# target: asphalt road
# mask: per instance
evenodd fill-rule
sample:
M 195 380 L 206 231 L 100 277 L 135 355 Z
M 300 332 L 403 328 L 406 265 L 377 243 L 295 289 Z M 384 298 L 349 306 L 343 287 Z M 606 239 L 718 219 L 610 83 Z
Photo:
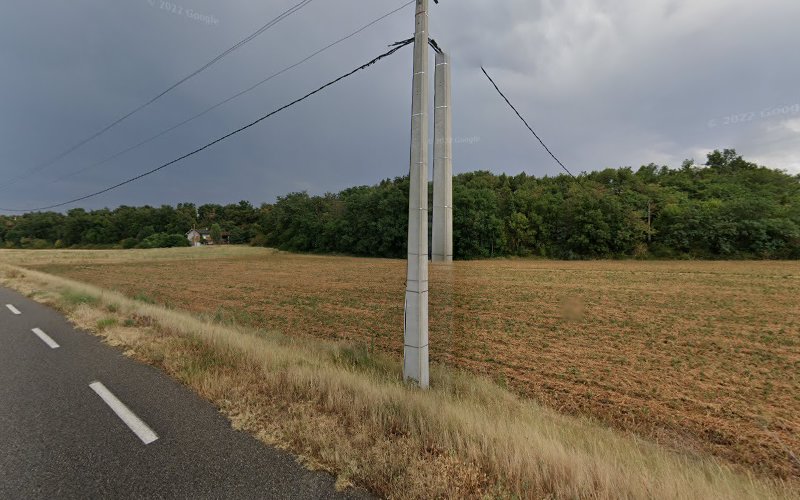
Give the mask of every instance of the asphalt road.
M 92 335 L 74 329 L 59 313 L 9 290 L 0 287 L 0 498 L 342 498 L 365 497 L 360 492 L 336 493 L 332 476 L 308 471 L 298 464 L 290 454 L 263 445 L 245 433 L 232 430 L 229 423 L 212 405 L 161 372 L 127 358 Z M 125 420 L 112 409 L 114 397 L 125 407 L 115 406 Z M 5 305 L 10 304 L 21 314 L 16 314 Z

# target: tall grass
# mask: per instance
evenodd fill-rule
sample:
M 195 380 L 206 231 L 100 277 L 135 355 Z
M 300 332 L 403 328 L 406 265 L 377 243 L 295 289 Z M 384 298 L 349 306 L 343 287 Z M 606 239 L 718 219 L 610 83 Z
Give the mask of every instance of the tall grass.
M 149 362 L 157 364 L 217 404 L 239 428 L 246 429 L 264 441 L 291 449 L 308 464 L 337 473 L 341 484 L 362 485 L 380 496 L 410 498 L 454 497 L 585 498 L 789 498 L 797 495 L 790 485 L 750 476 L 709 459 L 674 454 L 652 443 L 621 434 L 587 420 L 567 417 L 520 399 L 488 380 L 438 367 L 432 370 L 431 389 L 425 392 L 402 382 L 398 363 L 350 346 L 296 339 L 219 324 L 63 278 L 15 267 L 3 282 L 25 292 L 39 291 L 36 297 L 63 309 L 82 327 L 97 330 L 98 321 L 109 317 L 109 305 L 114 304 L 118 322 L 104 321 L 103 336 Z M 92 297 L 94 301 L 69 301 L 70 296 Z

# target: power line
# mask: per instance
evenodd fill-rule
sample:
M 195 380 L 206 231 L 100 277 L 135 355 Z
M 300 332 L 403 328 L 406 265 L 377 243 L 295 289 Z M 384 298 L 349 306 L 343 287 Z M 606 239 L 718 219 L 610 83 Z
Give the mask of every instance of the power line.
M 84 172 L 105 164 L 166 134 L 201 117 L 227 103 L 251 91 L 277 77 L 297 67 L 324 52 L 345 41 L 350 39 L 383 20 L 400 11 L 409 5 L 414 4 L 416 0 L 411 0 L 343 37 L 314 52 L 297 62 L 286 67 L 251 86 L 217 103 L 201 112 L 125 149 L 118 152 L 102 160 L 64 175 L 44 185 L 50 185 L 67 179 Z M 9 187 L 8 184 L 0 187 L 0 192 Z
M 305 7 L 314 0 L 303 0 L 282 13 L 254 32 L 224 51 L 202 66 L 169 87 L 157 95 L 88 137 L 75 144 L 53 158 L 36 166 L 20 175 L 15 177 L 0 187 L 5 187 L 13 184 L 52 165 L 61 159 L 93 140 L 99 137 L 117 125 L 153 103 L 182 84 L 209 68 L 231 53 L 237 50 L 288 17 Z
M 489 80 L 500 95 L 516 114 L 534 136 L 555 161 L 559 164 L 562 169 L 573 178 L 576 178 L 552 152 L 519 112 L 500 89 L 485 69 L 481 67 L 482 71 Z
M 265 115 L 258 119 L 182 156 L 136 176 L 104 189 L 64 202 L 42 207 L 26 209 L 18 209 L 0 208 L 2 211 L 23 213 L 53 209 L 88 199 L 108 192 L 146 177 L 207 149 L 245 130 L 250 128 L 276 114 L 309 98 L 314 95 L 348 77 L 375 64 L 381 60 L 390 56 L 402 48 L 414 42 L 414 37 L 406 40 L 392 44 L 390 50 L 374 58 L 368 62 L 310 92 L 303 96 Z

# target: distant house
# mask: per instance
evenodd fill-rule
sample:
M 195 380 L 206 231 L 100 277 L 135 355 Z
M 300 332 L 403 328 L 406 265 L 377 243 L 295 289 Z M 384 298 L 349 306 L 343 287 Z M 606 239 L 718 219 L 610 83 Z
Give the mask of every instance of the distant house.
M 193 247 L 198 247 L 202 245 L 204 239 L 200 231 L 194 229 L 194 228 L 185 234 L 188 240 Z
M 194 228 L 185 234 L 192 246 L 197 247 L 204 245 L 214 245 L 215 243 L 211 236 L 211 231 L 206 228 L 200 230 Z M 230 233 L 226 232 L 221 232 L 221 244 L 228 244 L 230 240 Z

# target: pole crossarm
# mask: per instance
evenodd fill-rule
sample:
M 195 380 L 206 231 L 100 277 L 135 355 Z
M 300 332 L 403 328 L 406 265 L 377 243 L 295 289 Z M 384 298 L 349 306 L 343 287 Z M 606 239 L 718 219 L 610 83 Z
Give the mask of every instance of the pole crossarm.
M 438 54 L 442 54 L 444 53 L 434 38 L 429 38 L 429 44 L 432 49 Z

